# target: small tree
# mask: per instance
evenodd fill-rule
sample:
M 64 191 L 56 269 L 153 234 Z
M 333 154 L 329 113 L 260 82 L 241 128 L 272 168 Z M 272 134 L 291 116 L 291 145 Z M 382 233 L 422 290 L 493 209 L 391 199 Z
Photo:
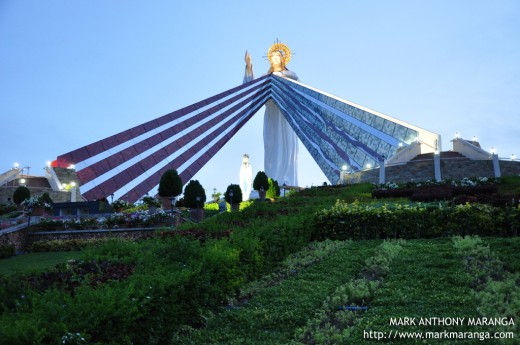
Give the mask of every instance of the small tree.
M 159 187 L 158 192 L 159 192 L 159 196 L 164 197 L 176 197 L 182 193 L 182 181 L 179 176 L 175 169 L 169 169 L 162 175 L 159 183 Z
M 272 199 L 276 198 L 280 196 L 280 188 L 277 181 L 270 178 L 268 179 L 269 183 L 269 187 L 267 191 L 266 196 L 271 199 Z
M 200 184 L 198 180 L 191 180 L 186 186 L 184 190 L 184 202 L 187 208 L 199 208 L 204 204 L 206 200 L 206 196 L 205 191 L 201 184 Z M 196 200 L 198 196 L 199 200 Z
M 230 204 L 238 204 L 243 201 L 242 200 L 242 192 L 239 185 L 235 184 L 230 184 L 227 188 L 227 189 L 224 195 L 225 200 Z M 232 197 L 231 195 L 232 192 Z
M 253 189 L 259 191 L 263 188 L 264 191 L 268 191 L 269 185 L 268 177 L 264 171 L 259 171 L 256 175 L 253 182 Z
M 24 200 L 29 198 L 31 193 L 30 194 L 30 190 L 27 187 L 23 186 L 19 186 L 15 191 L 13 195 L 13 202 L 18 205 L 20 205 Z
M 220 196 L 221 198 L 222 193 L 219 192 L 218 193 L 216 188 L 213 189 L 213 194 L 211 195 L 214 201 L 218 203 L 220 200 Z
M 52 208 L 53 201 L 50 196 L 49 193 L 46 192 L 42 194 L 41 199 L 43 201 L 47 204 L 51 205 Z

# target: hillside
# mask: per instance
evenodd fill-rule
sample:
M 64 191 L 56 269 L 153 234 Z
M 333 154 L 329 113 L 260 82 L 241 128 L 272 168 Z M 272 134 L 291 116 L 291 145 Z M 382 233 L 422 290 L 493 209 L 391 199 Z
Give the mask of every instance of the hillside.
M 272 202 L 243 202 L 240 211 L 215 215 L 198 224 L 185 224 L 176 229 L 159 229 L 155 238 L 137 242 L 113 240 L 90 246 L 72 259 L 47 271 L 0 276 L 0 340 L 10 344 L 266 344 L 345 344 L 374 343 L 479 344 L 518 344 L 520 313 L 520 238 L 516 236 L 520 220 L 518 207 L 469 204 L 454 205 L 449 201 L 415 203 L 403 198 L 380 200 L 372 199 L 372 185 L 360 184 L 340 187 L 330 186 L 307 189 Z M 516 180 L 501 186 L 501 190 L 517 192 Z

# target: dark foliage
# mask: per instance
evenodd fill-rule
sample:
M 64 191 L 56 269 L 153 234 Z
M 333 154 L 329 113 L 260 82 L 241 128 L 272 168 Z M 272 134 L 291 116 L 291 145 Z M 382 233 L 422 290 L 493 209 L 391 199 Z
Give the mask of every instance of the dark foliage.
M 184 205 L 189 208 L 199 208 L 203 206 L 206 200 L 206 196 L 205 191 L 201 184 L 200 184 L 198 180 L 191 180 L 186 186 L 184 190 Z M 199 200 L 196 199 L 199 198 Z
M 18 205 L 20 204 L 26 199 L 30 197 L 30 191 L 27 187 L 23 186 L 19 186 L 15 191 L 13 195 L 13 202 Z
M 182 181 L 179 176 L 175 169 L 169 169 L 162 175 L 159 183 L 159 187 L 158 192 L 161 197 L 174 197 L 180 195 L 182 192 Z
M 260 191 L 262 187 L 264 191 L 268 191 L 269 185 L 268 177 L 264 171 L 259 171 L 255 177 L 253 183 L 253 189 L 259 191 Z
M 231 204 L 239 204 L 243 199 L 242 192 L 239 185 L 235 184 L 230 184 L 227 188 L 227 189 L 224 195 L 225 199 L 225 201 Z M 231 195 L 232 192 L 232 197 Z

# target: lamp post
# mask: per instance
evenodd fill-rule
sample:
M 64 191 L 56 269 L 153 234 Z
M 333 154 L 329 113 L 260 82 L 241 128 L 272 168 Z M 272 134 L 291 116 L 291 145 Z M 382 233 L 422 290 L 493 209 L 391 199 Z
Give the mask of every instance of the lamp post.
M 201 198 L 202 197 L 198 196 L 196 198 L 197 213 L 195 214 L 197 215 L 196 218 L 196 222 L 199 223 L 200 219 L 200 206 L 199 201 L 200 203 Z
M 32 206 L 28 208 L 28 225 L 26 226 L 30 227 L 31 223 L 32 211 Z
M 174 224 L 174 207 L 175 197 L 173 196 L 170 197 L 171 205 L 171 227 L 173 230 Z
M 348 167 L 345 163 L 341 168 L 340 175 L 340 179 L 339 184 L 347 184 L 346 175 Z
M 76 202 L 76 184 L 75 182 L 71 182 L 70 185 L 71 186 L 70 191 L 70 196 L 71 202 Z
M 285 197 L 285 193 L 286 187 L 287 186 L 285 182 L 284 183 L 282 187 L 283 193 L 283 197 Z

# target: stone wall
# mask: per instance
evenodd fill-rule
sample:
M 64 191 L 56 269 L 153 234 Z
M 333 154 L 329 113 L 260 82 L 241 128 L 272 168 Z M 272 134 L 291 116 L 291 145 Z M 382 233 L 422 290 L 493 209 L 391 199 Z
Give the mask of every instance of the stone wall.
M 46 192 L 49 194 L 53 202 L 71 202 L 71 195 L 70 191 L 53 191 L 52 189 L 44 188 L 29 188 L 32 196 L 40 195 Z M 14 192 L 18 186 L 15 187 L 11 186 L 0 186 L 0 204 L 8 204 L 12 203 L 13 196 Z M 79 188 L 76 188 L 76 200 L 80 201 L 84 200 L 79 192 Z
M 133 229 L 116 229 L 104 230 L 106 229 L 98 230 L 77 230 L 59 231 L 37 232 L 31 232 L 27 234 L 26 246 L 28 247 L 33 243 L 37 241 L 64 240 L 68 240 L 79 239 L 83 240 L 88 239 L 111 238 L 116 238 L 133 239 L 133 240 L 149 238 L 154 235 L 155 228 L 137 228 Z
M 16 253 L 24 252 L 27 244 L 28 230 L 27 224 L 20 224 L 20 225 L 3 230 L 0 230 L 0 245 L 14 245 Z
M 494 173 L 492 160 L 449 159 L 441 159 L 440 165 L 441 169 L 441 179 L 453 179 L 457 180 L 466 177 L 495 177 Z M 411 161 L 405 164 L 385 166 L 385 181 L 400 183 L 412 181 L 418 181 L 435 180 L 435 176 L 434 163 L 433 159 L 418 161 Z M 343 183 L 347 184 L 352 183 L 365 182 L 379 184 L 379 173 L 380 167 L 374 169 L 366 170 L 346 175 Z M 520 161 L 500 160 L 499 163 L 501 176 L 516 176 L 520 175 Z

